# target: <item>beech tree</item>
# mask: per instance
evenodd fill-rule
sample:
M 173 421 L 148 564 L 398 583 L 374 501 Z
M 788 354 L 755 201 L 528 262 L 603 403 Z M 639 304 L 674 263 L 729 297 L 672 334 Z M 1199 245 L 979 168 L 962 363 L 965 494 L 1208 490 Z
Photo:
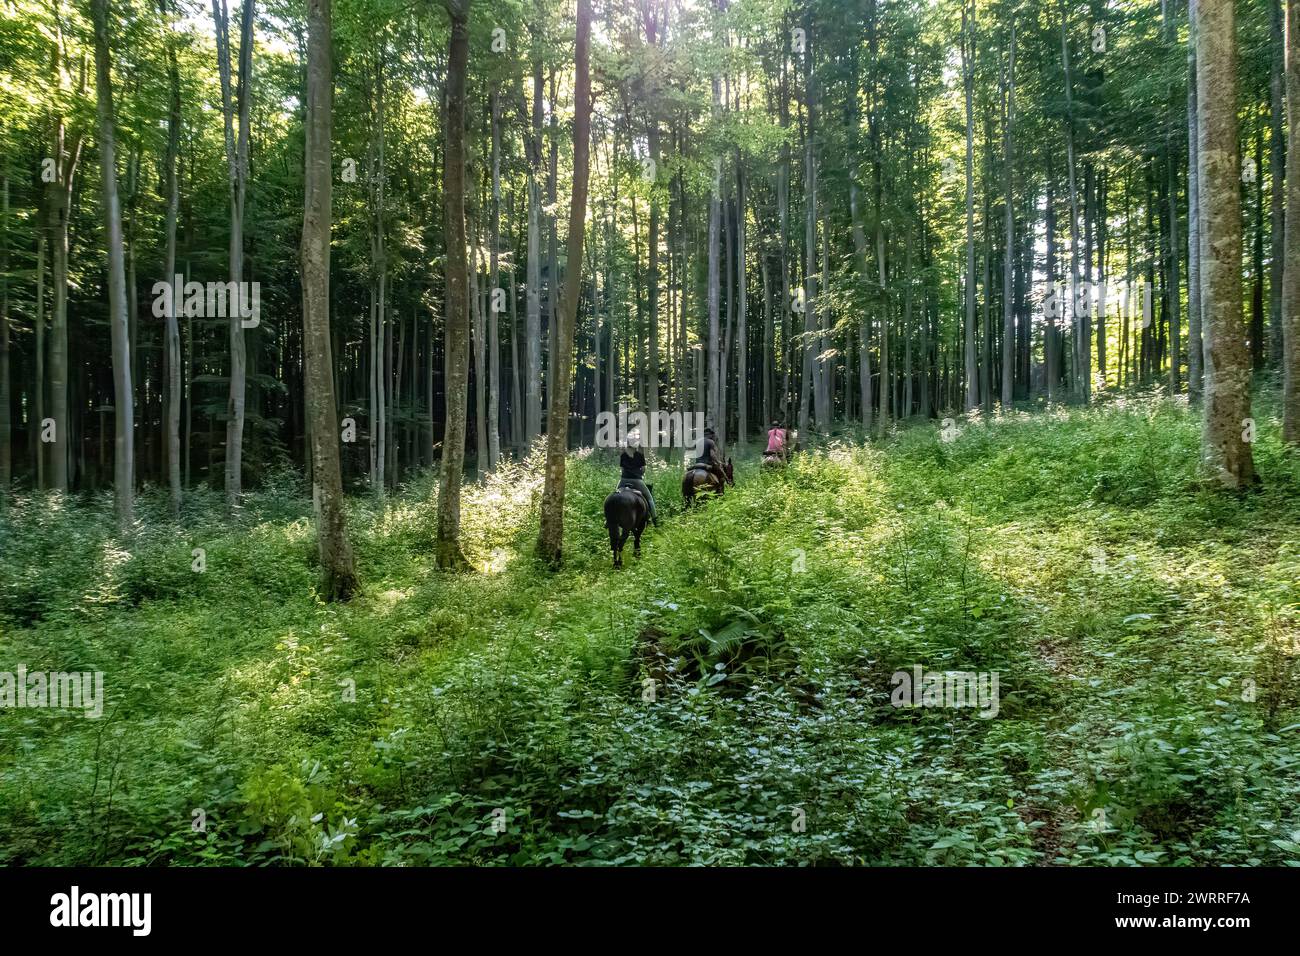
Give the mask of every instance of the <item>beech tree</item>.
M 134 433 L 133 402 L 121 207 L 118 194 L 110 48 L 108 0 L 93 0 L 92 11 L 94 21 L 97 110 L 103 203 L 108 264 L 109 311 L 113 366 L 115 425 L 114 487 L 119 525 L 126 529 L 134 520 Z
M 1239 183 L 1242 166 L 1238 137 L 1236 26 L 1234 4 L 1228 0 L 1198 0 L 1195 25 L 1197 66 L 1198 132 L 1198 171 L 1202 203 L 1200 227 L 1205 233 L 1200 245 L 1205 351 L 1202 459 L 1209 474 L 1227 489 L 1242 489 L 1256 482 L 1251 444 L 1254 424 L 1250 417 L 1251 367 L 1242 317 L 1242 237 Z
M 313 501 L 318 532 L 318 552 L 323 576 L 322 593 L 327 600 L 348 600 L 358 588 L 352 550 L 345 523 L 330 327 L 330 252 L 332 217 L 332 35 L 331 0 L 307 0 L 307 93 L 305 131 L 305 196 L 301 245 L 306 401 L 312 448 Z
M 573 341 L 581 285 L 584 232 L 587 207 L 591 97 L 589 41 L 591 26 L 591 0 L 577 0 L 577 27 L 575 55 L 573 185 L 571 199 L 566 261 L 567 268 L 556 339 L 557 347 L 550 383 L 545 481 L 542 498 L 538 551 L 543 560 L 554 566 L 561 564 L 564 523 L 565 465 L 568 448 L 568 427 Z
M 469 317 L 469 270 L 466 251 L 465 198 L 465 84 L 468 65 L 469 0 L 443 0 L 451 22 L 448 56 L 444 175 L 446 222 L 446 274 L 445 361 L 446 413 L 438 498 L 437 565 L 442 570 L 459 570 L 468 566 L 459 544 L 461 483 L 464 459 L 467 405 Z

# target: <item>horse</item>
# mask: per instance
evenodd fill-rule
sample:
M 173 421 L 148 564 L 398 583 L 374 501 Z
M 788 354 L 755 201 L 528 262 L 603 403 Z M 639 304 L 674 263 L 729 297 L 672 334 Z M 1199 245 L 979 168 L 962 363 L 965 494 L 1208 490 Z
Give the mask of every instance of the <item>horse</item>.
M 696 494 L 702 491 L 708 491 L 720 495 L 724 493 L 724 485 L 720 484 L 705 464 L 694 463 L 687 470 L 683 477 L 682 484 L 682 493 L 686 508 L 690 506 Z M 729 457 L 723 467 L 726 483 L 734 486 L 734 472 L 732 462 Z
M 781 454 L 776 452 L 765 452 L 762 457 L 762 465 L 765 469 L 772 468 L 779 469 L 784 467 L 785 461 Z
M 621 486 L 605 498 L 604 505 L 605 522 L 610 538 L 614 569 L 622 568 L 622 552 L 629 534 L 634 537 L 634 557 L 640 557 L 640 541 L 649 515 L 648 502 L 639 491 L 625 486 Z M 653 486 L 647 486 L 653 495 Z

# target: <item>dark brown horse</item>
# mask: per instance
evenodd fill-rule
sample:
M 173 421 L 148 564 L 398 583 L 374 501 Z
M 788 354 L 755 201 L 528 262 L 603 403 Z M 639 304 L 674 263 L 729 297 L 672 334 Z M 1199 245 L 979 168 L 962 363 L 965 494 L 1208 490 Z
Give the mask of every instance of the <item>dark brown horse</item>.
M 694 463 L 687 469 L 682 481 L 682 493 L 686 508 L 690 506 L 697 493 L 710 492 L 719 495 L 723 494 L 725 486 L 719 482 L 715 475 L 704 464 Z M 726 479 L 725 484 L 734 485 L 734 472 L 732 462 L 729 457 L 722 469 Z
M 648 503 L 640 492 L 631 488 L 621 486 L 605 498 L 604 511 L 613 557 L 613 567 L 622 568 L 622 552 L 629 534 L 634 537 L 634 556 L 640 557 L 640 542 L 648 517 Z

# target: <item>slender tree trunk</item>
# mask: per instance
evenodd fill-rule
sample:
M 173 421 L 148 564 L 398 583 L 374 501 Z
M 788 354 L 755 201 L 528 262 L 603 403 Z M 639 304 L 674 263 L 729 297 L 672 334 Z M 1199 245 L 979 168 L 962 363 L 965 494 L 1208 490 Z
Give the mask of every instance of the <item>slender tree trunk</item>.
M 851 94 L 849 104 L 849 135 L 851 164 L 848 177 L 850 231 L 854 246 L 855 260 L 864 298 L 857 325 L 858 343 L 858 384 L 861 426 L 866 434 L 872 429 L 872 399 L 870 347 L 871 311 L 869 304 L 869 290 L 872 283 L 858 181 L 860 173 L 858 137 L 860 124 L 858 104 L 859 98 L 858 53 L 856 43 L 850 55 Z M 874 112 L 876 54 L 875 7 L 874 0 L 868 7 L 868 16 L 871 56 L 870 105 Z M 873 111 L 869 116 L 873 134 L 875 130 L 875 115 Z M 875 152 L 876 137 L 872 134 L 873 154 L 878 161 L 878 156 Z
M 437 566 L 444 570 L 460 570 L 469 568 L 459 543 L 461 478 L 464 460 L 467 407 L 469 315 L 465 204 L 465 89 L 468 64 L 469 0 L 443 0 L 451 20 L 446 91 L 447 100 L 446 153 L 444 165 L 444 201 L 446 213 L 447 309 L 445 320 L 445 426 L 438 501 Z
M 347 601 L 358 588 L 353 556 L 345 520 L 330 330 L 330 240 L 332 221 L 332 43 L 331 0 L 307 0 L 307 96 L 304 218 L 301 243 L 304 337 L 304 379 L 311 450 L 313 497 L 318 536 L 318 553 L 323 575 L 321 590 L 324 599 Z
M 769 257 L 764 252 L 759 260 L 763 294 L 762 374 L 762 388 L 761 403 L 764 429 L 773 421 L 773 366 L 774 336 Z
M 591 101 L 588 48 L 591 23 L 591 0 L 578 0 L 575 60 L 573 189 L 571 201 L 564 296 L 556 332 L 557 352 L 552 357 L 551 394 L 548 423 L 546 473 L 542 498 L 538 553 L 550 566 L 560 566 L 562 549 L 569 405 L 574 337 L 581 281 L 589 170 L 589 140 Z
M 1201 284 L 1200 265 L 1203 258 L 1201 241 L 1200 218 L 1201 206 L 1197 133 L 1198 119 L 1196 49 L 1193 26 L 1195 21 L 1197 0 L 1188 0 L 1189 34 L 1187 49 L 1187 64 L 1188 194 L 1188 394 L 1191 401 L 1198 401 L 1202 392 L 1203 362 Z
M 115 162 L 114 112 L 111 85 L 108 0 L 93 0 L 92 11 L 94 24 L 98 127 L 101 162 L 102 191 L 106 230 L 105 238 L 108 257 L 109 314 L 112 351 L 115 417 L 115 445 L 114 468 L 115 498 L 119 526 L 125 531 L 133 523 L 134 485 L 133 407 L 125 266 L 123 255 L 123 231 Z
M 1271 51 L 1270 98 L 1271 133 L 1270 138 L 1271 223 L 1270 284 L 1269 322 L 1270 332 L 1269 352 L 1272 364 L 1277 365 L 1283 354 L 1282 290 L 1285 254 L 1284 244 L 1285 224 L 1284 200 L 1285 192 L 1287 143 L 1283 128 L 1285 47 L 1282 8 L 1285 0 L 1269 0 L 1271 27 L 1270 47 Z
M 11 391 L 10 368 L 9 287 L 8 281 L 9 259 L 9 242 L 10 180 L 7 167 L 3 175 L 2 203 L 0 207 L 0 507 L 6 502 L 10 491 L 12 464 Z
M 30 417 L 29 429 L 32 445 L 34 463 L 35 487 L 40 491 L 47 487 L 45 443 L 40 438 L 45 417 L 46 407 L 45 397 L 46 389 L 45 299 L 46 253 L 47 238 L 45 229 L 39 229 L 36 246 L 36 291 L 33 350 L 34 376 L 32 401 L 33 413 Z
M 487 471 L 488 463 L 487 440 L 487 389 L 485 332 L 486 328 L 482 296 L 479 288 L 480 262 L 477 252 L 480 242 L 479 218 L 476 211 L 469 215 L 474 224 L 472 254 L 470 273 L 470 291 L 474 372 L 474 394 L 476 437 L 475 458 L 475 475 L 481 477 Z
M 780 101 L 780 122 L 783 133 L 779 149 L 780 160 L 776 187 L 778 210 L 781 263 L 781 368 L 782 378 L 780 412 L 783 427 L 790 428 L 792 346 L 791 341 L 791 299 L 788 225 L 789 217 L 790 147 L 785 135 L 790 123 L 788 69 L 788 50 L 783 44 Z
M 70 425 L 68 418 L 68 299 L 69 277 L 69 227 L 73 181 L 81 147 L 79 138 L 75 148 L 64 159 L 64 130 L 61 118 L 58 122 L 56 165 L 60 171 L 58 181 L 51 183 L 47 196 L 50 230 L 51 265 L 53 296 L 48 362 L 49 415 L 55 421 L 55 439 L 50 450 L 50 484 L 56 490 L 67 491 Z
M 499 265 L 501 192 L 500 185 L 500 90 L 494 87 L 491 97 L 492 152 L 491 157 L 491 232 L 489 294 L 487 319 L 488 379 L 487 425 L 488 441 L 488 468 L 495 468 L 500 458 L 500 354 L 498 306 L 504 306 L 504 289 L 499 294 L 500 272 Z
M 1067 171 L 1069 193 L 1071 246 L 1070 250 L 1071 266 L 1070 286 L 1068 300 L 1073 323 L 1074 341 L 1074 377 L 1072 390 L 1078 400 L 1087 403 L 1090 399 L 1090 379 L 1089 368 L 1091 353 L 1089 317 L 1079 318 L 1079 222 L 1074 129 L 1072 77 L 1065 7 L 1062 2 L 1061 40 L 1065 87 L 1066 117 Z
M 1055 402 L 1057 397 L 1059 354 L 1056 319 L 1060 317 L 1063 311 L 1057 283 L 1055 194 L 1050 169 L 1045 201 L 1046 243 L 1047 262 L 1046 269 L 1047 291 L 1052 307 L 1045 309 L 1046 317 L 1044 332 L 1044 374 L 1048 404 Z
M 1005 211 L 1004 215 L 1005 237 L 1003 272 L 1003 320 L 1001 396 L 1001 406 L 1005 412 L 1012 406 L 1014 381 L 1014 269 L 1015 265 L 1013 179 L 1014 146 L 1016 33 L 1014 21 L 1010 26 L 1009 58 L 1006 70 L 1006 104 L 1004 121 L 1003 176 Z
M 885 237 L 883 223 L 878 212 L 876 224 L 876 256 L 880 287 L 879 385 L 880 393 L 878 414 L 876 420 L 877 435 L 884 437 L 891 417 L 890 402 L 891 395 L 890 346 L 889 324 L 890 314 L 890 299 L 888 290 Z M 878 210 L 881 205 L 878 200 Z
M 1283 378 L 1283 440 L 1300 446 L 1300 175 L 1292 174 L 1287 180 L 1285 253 L 1283 313 L 1284 317 L 1282 354 Z M 1300 171 L 1300 0 L 1287 0 L 1287 45 L 1286 94 L 1288 138 L 1288 166 L 1293 171 Z
M 527 256 L 526 297 L 526 327 L 525 331 L 527 362 L 525 389 L 526 408 L 524 438 L 527 445 L 531 444 L 541 432 L 541 372 L 542 354 L 540 298 L 541 282 L 541 193 L 543 94 L 543 68 L 539 37 L 534 37 L 532 116 L 532 135 L 529 142 Z M 542 24 L 541 2 L 538 0 L 538 32 Z
M 716 431 L 721 432 L 723 411 L 722 401 L 720 327 L 720 264 L 722 217 L 722 158 L 720 154 L 715 157 L 710 201 L 708 231 L 708 321 L 706 422 Z M 712 82 L 714 116 L 720 112 L 720 79 L 715 75 Z
M 649 106 L 650 114 L 648 122 L 647 146 L 657 176 L 651 185 L 648 230 L 648 256 L 649 260 L 647 313 L 648 319 L 648 346 L 647 393 L 648 407 L 652 413 L 659 411 L 660 371 L 659 338 L 659 238 L 660 216 L 658 178 L 660 142 L 659 120 L 654 111 L 657 105 L 652 102 Z M 653 11 L 653 3 L 646 2 L 643 11 L 647 44 L 652 48 L 656 46 L 659 21 Z
M 49 414 L 55 423 L 54 440 L 49 451 L 50 484 L 56 490 L 69 491 L 70 441 L 72 430 L 69 418 L 68 339 L 69 235 L 73 184 L 83 142 L 79 133 L 69 146 L 65 118 L 61 114 L 54 117 L 52 151 L 55 175 L 47 184 L 45 197 L 53 295 L 48 364 Z M 61 26 L 60 0 L 54 0 L 56 35 L 51 61 L 50 82 L 53 89 L 64 92 L 63 76 L 66 48 Z M 40 405 L 45 406 L 44 388 L 38 388 Z M 38 370 L 44 371 L 45 355 L 38 359 Z M 43 429 L 44 407 L 36 422 Z M 38 333 L 38 346 L 44 334 L 43 326 Z M 37 443 L 38 456 L 44 453 L 42 445 Z
M 1242 233 L 1239 182 L 1241 165 L 1238 138 L 1237 58 L 1234 4 L 1225 0 L 1201 0 L 1197 7 L 1196 22 L 1199 121 L 1198 125 L 1201 190 L 1205 204 L 1201 225 L 1205 232 L 1203 247 L 1208 253 L 1201 265 L 1205 314 L 1205 397 L 1202 438 L 1202 460 L 1208 472 L 1225 488 L 1240 489 L 1256 483 L 1251 443 L 1244 438 L 1250 416 L 1251 367 L 1242 320 Z
M 860 420 L 864 432 L 869 432 L 872 426 L 872 400 L 870 348 L 870 309 L 862 308 L 859 316 L 858 329 Z M 871 281 L 868 253 L 864 229 L 862 224 L 859 197 L 860 193 L 854 172 L 849 173 L 849 199 L 851 231 L 859 275 L 863 283 L 865 296 Z
M 816 231 L 817 212 L 815 139 L 817 98 L 813 66 L 812 19 L 810 11 L 805 14 L 805 84 L 807 104 L 807 120 L 804 143 L 805 161 L 805 213 L 804 332 L 799 432 L 806 432 L 811 411 L 815 412 L 815 420 L 820 431 L 825 413 L 821 407 L 810 409 L 810 405 L 819 403 L 821 397 L 822 361 L 818 353 L 818 279 Z
M 1169 360 L 1168 383 L 1170 394 L 1177 394 L 1181 388 L 1181 311 L 1180 274 L 1181 242 L 1179 238 L 1179 226 L 1178 181 L 1174 130 L 1172 126 L 1166 130 L 1164 148 L 1167 182 L 1167 216 L 1169 224 L 1169 254 L 1167 271 L 1169 347 Z M 1162 24 L 1166 43 L 1176 50 L 1176 34 L 1172 3 L 1162 4 Z M 1167 87 L 1170 109 L 1175 105 L 1171 87 Z
M 231 224 L 229 250 L 230 281 L 240 288 L 243 272 L 243 227 L 249 151 L 254 0 L 245 0 L 242 13 L 238 82 L 237 92 L 232 96 L 232 73 L 226 0 L 212 0 L 216 26 L 218 62 L 221 83 L 227 160 L 229 169 Z M 227 509 L 238 508 L 242 485 L 242 442 L 245 414 L 246 352 L 240 308 L 236 305 L 229 320 L 231 358 L 224 475 Z M 234 128 L 237 109 L 239 127 L 237 137 Z
M 970 411 L 979 404 L 976 358 L 976 284 L 974 230 L 974 186 L 973 173 L 974 151 L 973 85 L 974 77 L 974 38 L 973 11 L 969 10 L 963 0 L 962 17 L 962 40 L 961 55 L 965 94 L 966 130 L 965 186 L 966 202 L 966 244 L 964 348 L 965 410 Z
M 745 181 L 742 156 L 737 156 L 736 281 L 737 285 L 736 361 L 737 399 L 737 442 L 743 447 L 748 438 L 747 345 L 747 296 L 745 238 Z
M 181 393 L 181 358 L 178 322 L 176 311 L 183 290 L 174 284 L 176 266 L 177 224 L 179 205 L 179 188 L 177 170 L 181 116 L 180 81 L 175 44 L 172 38 L 167 0 L 161 0 L 160 11 L 165 18 L 168 79 L 170 91 L 167 150 L 164 164 L 167 206 L 165 227 L 166 243 L 164 280 L 172 287 L 171 304 L 165 319 L 167 392 L 166 441 L 170 498 L 173 517 L 179 518 L 182 500 L 180 431 Z
M 511 265 L 507 272 L 509 284 L 509 317 L 511 374 L 510 379 L 510 423 L 511 445 L 516 455 L 520 454 L 524 445 L 524 412 L 522 404 L 518 311 L 518 301 L 514 261 L 512 256 Z M 512 209 L 511 222 L 515 224 L 512 199 Z

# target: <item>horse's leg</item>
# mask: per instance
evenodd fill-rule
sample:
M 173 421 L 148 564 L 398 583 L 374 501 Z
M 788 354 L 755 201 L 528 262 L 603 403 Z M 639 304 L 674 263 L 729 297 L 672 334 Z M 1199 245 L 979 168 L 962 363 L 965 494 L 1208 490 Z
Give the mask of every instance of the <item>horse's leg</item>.
M 645 520 L 643 519 L 635 525 L 633 530 L 634 538 L 634 557 L 639 558 L 641 554 L 640 543 L 641 538 L 645 525 Z
M 617 526 L 610 524 L 608 528 L 613 559 L 614 567 L 619 568 L 619 558 L 618 531 Z
M 622 555 L 628 535 L 628 529 L 620 524 L 619 529 L 619 538 L 617 548 L 617 552 L 616 567 L 621 568 L 623 567 Z

